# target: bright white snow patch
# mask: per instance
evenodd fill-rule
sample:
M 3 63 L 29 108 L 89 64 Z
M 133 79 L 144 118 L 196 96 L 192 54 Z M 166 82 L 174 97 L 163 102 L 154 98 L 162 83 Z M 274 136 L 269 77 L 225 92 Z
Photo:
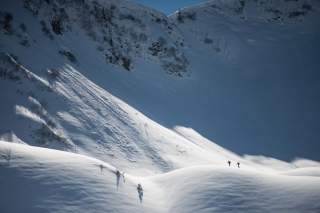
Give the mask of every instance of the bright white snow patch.
M 0 183 L 1 190 L 0 195 L 0 212 L 7 212 L 152 212 L 205 212 L 318 212 L 320 208 L 320 177 L 307 176 L 309 172 L 319 173 L 319 167 L 310 168 L 304 175 L 303 170 L 299 169 L 299 175 L 294 176 L 293 172 L 289 175 L 273 173 L 266 173 L 252 169 L 210 165 L 190 167 L 173 171 L 169 173 L 146 177 L 138 177 L 125 173 L 125 182 L 121 176 L 118 180 L 116 174 L 117 169 L 107 163 L 81 155 L 60 151 L 10 143 L 0 142 L 0 154 L 1 158 Z M 136 187 L 138 183 L 142 184 L 144 192 L 142 201 L 140 204 Z M 19 198 L 19 205 L 15 205 Z
M 33 121 L 37 122 L 41 124 L 45 124 L 46 122 L 37 115 L 29 110 L 29 109 L 23 106 L 17 105 L 15 107 L 15 111 L 17 115 L 20 115 L 30 119 Z

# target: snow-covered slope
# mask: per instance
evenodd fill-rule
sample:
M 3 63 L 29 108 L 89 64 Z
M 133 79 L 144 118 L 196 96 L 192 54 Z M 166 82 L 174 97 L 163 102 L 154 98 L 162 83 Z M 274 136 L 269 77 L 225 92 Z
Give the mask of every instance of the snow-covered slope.
M 283 156 L 303 156 L 303 150 L 313 153 L 317 153 L 312 140 L 302 150 L 297 142 L 300 136 L 296 137 L 288 149 L 280 138 L 271 138 L 279 133 L 265 132 L 264 125 L 274 125 L 278 131 L 283 130 L 268 120 L 270 113 L 277 115 L 278 111 L 269 107 L 268 101 L 273 100 L 275 89 L 280 95 L 275 97 L 283 108 L 280 98 L 288 91 L 279 85 L 285 76 L 284 70 L 292 70 L 293 85 L 297 83 L 302 65 L 310 72 L 310 78 L 317 67 L 319 2 L 311 1 L 307 5 L 301 1 L 281 1 L 279 9 L 280 18 L 272 17 L 276 1 L 213 1 L 194 7 L 184 9 L 169 17 L 159 12 L 125 0 L 85 1 L 67 0 L 11 0 L 1 2 L 0 15 L 0 116 L 1 186 L 0 199 L 0 212 L 19 212 L 26 210 L 33 212 L 77 212 L 81 211 L 98 212 L 228 212 L 232 211 L 247 212 L 315 212 L 319 210 L 319 163 L 312 160 L 298 159 L 290 163 L 264 156 L 238 155 L 206 138 L 226 138 L 220 143 L 229 146 L 236 144 L 234 151 L 241 153 L 271 153 Z M 307 115 L 295 113 L 303 119 L 291 123 L 303 125 L 309 118 L 311 123 L 318 118 L 313 112 L 316 108 L 309 111 Z M 117 169 L 126 172 L 126 184 L 121 183 L 117 191 L 115 173 Z M 310 85 L 309 106 L 316 106 L 312 101 L 319 86 L 317 78 Z M 145 193 L 142 206 L 139 202 L 136 189 L 137 183 L 142 183 Z M 275 85 L 266 93 L 259 89 L 269 84 L 259 80 L 276 78 Z M 278 119 L 289 117 L 297 111 L 288 111 Z M 227 160 L 232 161 L 232 167 L 227 167 Z M 236 167 L 236 162 L 241 162 L 241 168 Z M 288 48 L 294 44 L 294 48 L 288 53 Z M 302 61 L 296 60 L 306 53 Z M 21 204 L 12 206 L 12 201 Z M 318 131 L 316 127 L 307 131 Z
M 261 153 L 278 157 L 284 159 L 289 159 L 295 156 L 307 156 L 318 160 L 318 147 L 319 129 L 317 123 L 320 118 L 318 112 L 319 104 L 318 100 L 320 88 L 318 50 L 320 46 L 320 24 L 319 1 L 288 0 L 212 0 L 202 4 L 182 9 L 170 16 L 181 31 L 189 48 L 185 57 L 195 59 L 190 62 L 193 69 L 193 77 L 198 79 L 189 84 L 194 92 L 188 92 L 199 96 L 189 103 L 191 109 L 181 113 L 184 118 L 177 118 L 182 123 L 186 123 L 226 147 L 241 153 Z M 187 116 L 192 109 L 196 109 L 192 117 Z
M 252 212 L 318 212 L 320 207 L 318 203 L 319 189 L 319 177 L 312 177 L 304 176 L 300 178 L 275 174 L 261 173 L 251 169 L 238 170 L 235 168 L 230 168 L 210 166 L 204 166 L 202 167 L 194 167 L 180 170 L 154 178 L 158 184 L 168 191 L 166 199 L 170 207 L 170 212 Z
M 164 172 L 183 167 L 210 163 L 223 164 L 228 160 L 247 161 L 206 139 L 191 129 L 180 127 L 171 130 L 158 124 L 92 82 L 72 67 L 67 65 L 59 70 L 59 75 L 48 74 L 49 81 L 45 80 L 26 69 L 9 56 L 5 55 L 3 63 L 11 76 L 17 79 L 14 83 L 18 92 L 12 93 L 11 102 L 12 106 L 4 116 L 17 116 L 17 120 L 10 117 L 4 119 L 11 121 L 3 127 L 15 129 L 16 133 L 12 132 L 8 133 L 10 137 L 2 137 L 8 141 L 17 142 L 22 141 L 13 134 L 21 135 L 25 142 L 31 145 L 42 146 L 85 154 L 109 162 L 121 168 L 125 168 L 133 174 L 144 174 Z M 263 169 L 273 168 L 272 164 Z M 282 168 L 291 167 L 289 163 Z M 12 109 L 16 110 L 14 114 L 10 113 Z M 250 159 L 246 164 L 255 160 Z M 49 106 L 47 102 L 55 104 Z M 51 114 L 57 115 L 54 118 Z M 262 164 L 259 160 L 258 164 Z
M 2 28 L 2 43 L 4 50 L 8 49 L 14 54 L 21 54 L 21 50 L 14 50 L 9 48 L 18 44 L 19 49 L 29 50 L 38 47 L 43 47 L 38 51 L 40 59 L 45 46 L 47 56 L 52 60 L 46 60 L 38 67 L 45 68 L 51 64 L 57 66 L 57 58 L 60 58 L 61 64 L 61 56 L 74 63 L 83 61 L 79 57 L 84 57 L 83 53 L 92 53 L 96 59 L 104 60 L 105 64 L 111 64 L 128 71 L 135 69 L 137 58 L 143 58 L 149 61 L 156 61 L 164 70 L 173 75 L 182 76 L 187 72 L 188 63 L 181 50 L 183 43 L 183 38 L 178 32 L 175 25 L 163 14 L 154 10 L 137 5 L 125 0 L 117 1 L 112 0 L 104 1 L 59 1 L 61 0 L 49 1 L 23 0 L 22 1 L 17 0 L 13 1 L 4 1 L 2 4 L 1 16 Z M 89 43 L 92 48 L 86 49 L 85 43 Z M 28 59 L 28 63 L 33 64 L 31 58 L 36 58 L 33 56 Z M 78 43 L 82 46 L 72 46 Z
M 165 174 L 147 177 L 139 177 L 125 173 L 125 182 L 122 176 L 117 180 L 116 173 L 117 169 L 110 165 L 98 160 L 80 155 L 43 148 L 38 148 L 31 146 L 1 142 L 0 147 L 1 159 L 0 182 L 1 191 L 0 212 L 185 212 L 296 212 L 317 212 L 320 208 L 319 202 L 320 190 L 319 192 L 320 182 L 319 176 L 312 176 L 302 173 L 298 176 L 280 174 L 273 172 L 262 172 L 253 167 L 249 168 L 241 168 L 210 165 L 206 166 L 190 167 Z M 144 192 L 141 204 L 135 187 L 138 183 L 142 184 Z M 319 174 L 319 167 L 309 168 Z
M 19 138 L 30 143 L 48 147 L 61 148 L 73 149 L 78 144 L 87 144 L 85 137 L 95 143 L 99 140 L 105 141 L 105 135 L 98 132 L 93 136 L 70 138 L 64 129 L 69 125 L 76 126 L 64 112 L 69 107 L 76 109 L 72 104 L 56 97 L 55 85 L 61 85 L 59 73 L 69 69 L 76 70 L 95 84 L 142 112 L 153 120 L 169 128 L 176 126 L 189 126 L 209 138 L 217 140 L 220 144 L 241 154 L 261 153 L 290 160 L 296 156 L 318 158 L 316 153 L 318 129 L 316 123 L 319 117 L 317 100 L 319 80 L 316 73 L 319 66 L 317 58 L 319 30 L 319 5 L 318 1 L 282 1 L 278 9 L 282 19 L 272 20 L 271 15 L 278 5 L 276 1 L 248 1 L 242 6 L 242 1 L 211 1 L 202 5 L 184 9 L 168 18 L 164 14 L 128 1 L 55 1 L 16 0 L 1 2 L 1 32 L 0 36 L 1 58 L 1 91 L 9 91 L 1 94 L 1 115 L 9 124 L 0 126 L 0 134 L 6 134 L 11 131 Z M 39 82 L 32 80 L 21 88 L 21 78 L 7 72 L 8 66 L 14 69 L 18 63 L 35 75 Z M 37 116 L 46 122 L 44 126 L 34 125 L 19 117 L 27 111 L 33 120 L 37 120 Z M 70 121 L 60 124 L 61 116 Z M 304 142 L 308 140 L 308 145 L 304 149 L 300 149 Z M 308 88 L 303 87 L 306 81 L 310 82 Z M 99 126 L 107 122 L 100 119 Z M 89 117 L 89 125 L 94 122 Z
M 1 141 L 1 156 L 7 156 L 7 150 L 11 150 L 11 159 L 9 163 L 2 158 L 1 160 L 0 181 L 1 190 L 0 211 L 4 213 L 15 212 L 140 212 L 159 212 L 149 196 L 144 198 L 143 208 L 140 204 L 135 187 L 140 178 L 132 177 L 128 174 L 125 174 L 125 184 L 122 177 L 117 186 L 117 178 L 115 168 L 101 161 L 91 158 L 79 155 L 43 148 L 36 148 L 31 146 L 10 144 Z M 103 170 L 100 169 L 100 165 L 103 165 Z

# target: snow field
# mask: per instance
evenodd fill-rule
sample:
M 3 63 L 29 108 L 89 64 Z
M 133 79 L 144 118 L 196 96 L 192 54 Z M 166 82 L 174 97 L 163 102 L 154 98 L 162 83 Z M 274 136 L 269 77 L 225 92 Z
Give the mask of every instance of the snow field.
M 259 171 L 255 168 L 245 168 L 227 167 L 227 165 L 208 165 L 188 167 L 157 175 L 141 177 L 135 176 L 125 173 L 125 183 L 120 176 L 118 188 L 117 183 L 116 168 L 107 163 L 82 155 L 19 144 L 0 142 L 1 159 L 0 182 L 1 191 L 0 212 L 182 212 L 300 212 L 317 212 L 320 208 L 319 200 L 320 194 L 320 178 L 303 173 L 299 168 L 299 176 L 281 174 L 274 172 Z M 144 192 L 142 203 L 140 204 L 136 187 L 138 183 L 142 184 Z M 10 162 L 4 159 L 10 149 Z M 319 172 L 319 167 L 309 167 L 315 172 Z M 104 165 L 102 171 L 100 165 Z

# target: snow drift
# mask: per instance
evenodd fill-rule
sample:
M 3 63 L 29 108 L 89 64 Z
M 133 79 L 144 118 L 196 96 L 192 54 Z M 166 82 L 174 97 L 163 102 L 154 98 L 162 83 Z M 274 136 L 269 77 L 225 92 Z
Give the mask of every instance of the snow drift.
M 125 173 L 125 181 L 121 178 L 117 181 L 116 168 L 99 160 L 81 155 L 49 149 L 11 143 L 0 142 L 1 163 L 0 178 L 1 193 L 0 212 L 196 212 L 271 212 L 275 211 L 284 212 L 315 212 L 319 210 L 320 181 L 319 176 L 316 177 L 301 173 L 297 176 L 280 174 L 275 172 L 263 172 L 253 167 L 239 168 L 213 164 L 205 166 L 190 167 L 159 175 L 146 177 L 135 176 Z M 136 187 L 138 183 L 142 184 L 144 192 L 142 203 L 140 204 Z M 319 174 L 319 167 L 311 169 Z

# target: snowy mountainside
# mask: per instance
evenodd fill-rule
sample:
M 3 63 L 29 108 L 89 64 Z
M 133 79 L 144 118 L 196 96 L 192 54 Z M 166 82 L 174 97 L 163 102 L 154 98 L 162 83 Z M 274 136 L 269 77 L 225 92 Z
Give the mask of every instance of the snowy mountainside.
M 10 46 L 12 41 L 26 48 L 31 48 L 38 45 L 43 46 L 54 43 L 59 44 L 61 37 L 68 36 L 75 37 L 74 40 L 80 40 L 74 35 L 83 34 L 86 36 L 86 40 L 90 40 L 98 51 L 98 55 L 104 58 L 106 64 L 113 64 L 127 71 L 134 69 L 136 58 L 142 58 L 157 62 L 169 73 L 178 76 L 182 76 L 187 72 L 188 62 L 184 56 L 182 51 L 183 43 L 183 39 L 176 29 L 176 26 L 163 14 L 154 10 L 133 4 L 129 1 L 94 1 L 90 0 L 86 1 L 47 1 L 27 0 L 21 1 L 4 1 L 1 13 L 2 32 L 5 36 L 2 35 L 2 45 Z M 77 62 L 77 55 L 79 52 L 75 50 L 70 46 L 63 46 L 54 54 L 59 54 L 63 56 L 71 62 Z M 34 28 L 41 29 L 40 35 Z M 27 20 L 32 22 L 24 22 Z
M 28 0 L 22 1 L 2 1 L 1 18 L 1 38 L 0 42 L 1 50 L 1 91 L 7 91 L 0 94 L 3 101 L 1 105 L 2 119 L 9 122 L 0 127 L 2 137 L 10 141 L 23 141 L 33 145 L 78 152 L 83 152 L 107 161 L 114 161 L 127 167 L 128 162 L 135 169 L 153 173 L 159 171 L 166 171 L 177 166 L 171 164 L 170 160 L 158 154 L 158 146 L 155 142 L 165 141 L 171 147 L 179 146 L 174 142 L 169 142 L 177 136 L 169 131 L 170 138 L 165 138 L 159 134 L 148 136 L 148 125 L 158 126 L 149 121 L 145 123 L 135 121 L 140 113 L 125 105 L 120 107 L 113 96 L 97 85 L 122 84 L 113 79 L 111 75 L 131 77 L 126 71 L 135 71 L 136 63 L 141 59 L 150 64 L 155 71 L 145 71 L 162 76 L 184 76 L 187 72 L 188 63 L 182 52 L 183 39 L 173 23 L 163 14 L 154 10 L 125 1 L 39 1 Z M 156 144 L 148 146 L 150 141 Z M 174 148 L 173 153 L 179 152 Z M 94 82 L 87 78 L 93 78 Z
M 212 140 L 214 139 L 224 146 L 241 154 L 261 153 L 266 155 L 277 156 L 289 161 L 296 156 L 305 157 L 304 150 L 299 149 L 303 141 L 309 141 L 308 151 L 317 160 L 316 153 L 312 153 L 317 143 L 313 136 L 318 129 L 307 126 L 316 122 L 318 116 L 313 109 L 306 109 L 301 104 L 307 102 L 311 106 L 317 106 L 314 91 L 318 91 L 318 78 L 314 77 L 316 72 L 319 28 L 317 27 L 318 9 L 318 1 L 310 1 L 311 9 L 303 15 L 287 20 L 270 22 L 261 18 L 253 18 L 254 10 L 258 5 L 259 10 L 276 7 L 276 1 L 267 1 L 260 5 L 259 1 L 247 1 L 243 9 L 253 20 L 242 19 L 241 15 L 230 12 L 231 5 L 239 5 L 238 1 L 211 1 L 205 4 L 181 10 L 183 21 L 179 21 L 176 14 L 169 17 L 157 11 L 126 1 L 82 1 L 78 4 L 73 1 L 4 1 L 1 14 L 1 52 L 9 55 L 31 72 L 50 84 L 55 84 L 56 80 L 51 80 L 69 65 L 96 84 L 163 125 L 172 129 L 176 125 L 192 127 Z M 31 136 L 26 137 L 26 133 L 19 134 L 20 128 L 1 127 L 1 135 L 12 131 L 24 141 L 35 142 L 40 135 L 51 134 L 47 127 L 37 135 L 33 134 L 38 128 L 32 128 Z M 53 102 L 56 98 L 46 94 L 36 98 L 41 105 L 48 105 L 45 113 L 50 114 L 51 120 L 56 119 L 57 113 L 61 108 Z M 3 114 L 7 116 L 11 115 L 10 122 L 19 122 L 13 114 L 14 103 L 9 101 L 1 106 L 7 110 Z M 60 131 L 53 134 L 60 136 L 50 136 L 51 140 L 68 141 L 68 147 L 74 147 L 61 128 L 56 127 Z M 303 83 L 305 76 L 314 80 L 304 95 L 296 85 Z M 302 1 L 290 2 L 290 11 L 307 8 Z M 284 120 L 291 118 L 300 122 L 291 122 L 290 126 L 282 131 Z M 274 126 L 268 113 L 273 113 L 281 120 Z M 16 84 L 6 87 L 4 83 L 2 91 L 15 91 Z M 298 128 L 305 133 L 294 137 L 290 133 Z M 287 11 L 285 1 L 281 1 L 281 11 Z M 197 13 L 194 17 L 183 15 L 189 11 Z M 298 104 L 292 102 L 297 93 L 299 99 Z M 305 69 L 306 76 L 300 74 L 300 69 Z M 280 104 L 273 107 L 274 98 Z M 285 71 L 289 71 L 290 79 L 286 78 Z M 287 147 L 285 140 L 293 141 Z M 282 100 L 285 95 L 290 100 Z M 231 128 L 234 134 L 228 134 Z M 211 4 L 219 5 L 218 9 Z
M 1 2 L 0 17 L 0 115 L 0 188 L 9 189 L 0 191 L 0 212 L 19 212 L 26 210 L 33 212 L 205 212 L 273 212 L 317 212 L 319 208 L 319 163 L 311 160 L 299 159 L 289 162 L 263 156 L 261 149 L 283 155 L 293 147 L 291 155 L 300 156 L 301 144 L 284 144 L 281 137 L 273 138 L 261 123 L 268 123 L 269 111 L 277 116 L 277 111 L 268 105 L 269 98 L 274 95 L 288 92 L 277 80 L 284 76 L 283 70 L 292 70 L 291 79 L 296 84 L 302 65 L 311 75 L 317 66 L 319 29 L 316 21 L 319 16 L 317 1 L 282 1 L 278 9 L 281 13 L 281 18 L 273 18 L 277 1 L 211 1 L 202 5 L 184 9 L 168 17 L 158 11 L 124 0 L 117 1 L 113 0 L 7 0 Z M 215 143 L 211 139 L 216 137 L 220 140 L 220 134 L 227 139 L 221 144 L 236 143 L 239 147 L 230 150 Z M 315 77 L 306 101 L 312 101 L 319 85 Z M 125 171 L 126 183 L 120 182 L 117 190 L 116 170 Z M 136 186 L 140 182 L 144 189 L 143 203 L 139 203 Z M 266 77 L 272 79 L 281 86 L 268 88 L 268 84 L 262 80 Z M 268 142 L 262 141 L 260 137 L 247 138 L 253 133 L 265 137 Z M 250 155 L 257 146 L 262 156 Z M 259 90 L 265 86 L 269 89 L 267 94 Z M 284 115 L 291 116 L 290 111 L 285 107 Z M 305 121 L 300 119 L 296 124 L 304 125 Z M 308 121 L 313 122 L 318 116 L 312 116 Z M 248 155 L 235 155 L 234 150 Z M 276 99 L 281 106 L 281 94 Z M 315 148 L 311 139 L 309 149 Z M 309 56 L 299 60 L 305 53 Z M 296 141 L 300 135 L 293 135 Z
M 96 85 L 72 67 L 67 66 L 60 70 L 58 76 L 50 72 L 48 74 L 49 81 L 44 80 L 20 65 L 10 55 L 2 55 L 2 63 L 7 68 L 3 70 L 4 79 L 11 79 L 0 86 L 14 86 L 15 90 L 9 95 L 11 102 L 6 103 L 8 107 L 3 119 L 11 121 L 3 128 L 13 129 L 13 134 L 18 135 L 31 145 L 40 146 L 83 153 L 103 159 L 108 162 L 112 161 L 117 165 L 132 170 L 150 173 L 168 171 L 175 168 L 181 167 L 182 159 L 193 156 L 195 161 L 191 163 L 208 162 L 212 161 L 202 156 L 206 151 L 199 148 L 171 130 L 165 128 L 154 122 Z M 45 103 L 55 102 L 52 106 Z M 20 100 L 21 104 L 15 101 Z M 14 114 L 10 111 L 14 109 Z
M 256 21 L 258 20 L 266 22 L 287 23 L 292 23 L 299 22 L 303 21 L 306 17 L 313 16 L 319 9 L 319 4 L 317 1 L 301 0 L 249 0 L 246 1 L 242 0 L 210 0 L 201 4 L 181 9 L 174 14 L 179 22 L 183 23 L 186 20 L 195 20 L 198 14 L 204 13 L 210 15 L 219 14 L 228 17 L 235 17 L 239 19 L 250 21 Z
M 134 174 L 151 174 L 168 171 L 187 166 L 214 163 L 223 164 L 229 159 L 240 162 L 240 157 L 205 139 L 193 131 L 186 128 L 177 127 L 175 131 L 166 128 L 153 121 L 138 111 L 129 106 L 92 82 L 71 66 L 67 65 L 59 70 L 58 75 L 49 70 L 46 81 L 25 68 L 9 55 L 2 55 L 2 63 L 6 67 L 3 71 L 4 79 L 11 79 L 1 86 L 6 87 L 11 86 L 16 89 L 9 94 L 10 98 L 7 103 L 8 109 L 4 108 L 4 119 L 11 121 L 5 125 L 4 129 L 13 130 L 6 133 L 3 138 L 7 138 L 12 142 L 23 141 L 30 145 L 47 147 L 85 154 L 109 162 L 121 168 L 125 168 Z M 54 101 L 55 105 L 47 105 Z M 209 157 L 214 153 L 215 158 Z M 13 114 L 10 110 L 15 110 Z M 16 139 L 17 135 L 21 138 Z
M 265 155 L 277 156 L 287 160 L 297 156 L 309 155 L 312 159 L 318 159 L 317 145 L 319 129 L 316 124 L 320 117 L 316 109 L 320 107 L 317 98 L 320 91 L 318 69 L 320 65 L 317 51 L 320 47 L 320 18 L 319 1 L 288 1 L 250 0 L 246 1 L 230 0 L 225 1 L 213 0 L 202 4 L 184 8 L 169 16 L 176 24 L 184 36 L 187 49 L 186 54 L 194 71 L 192 77 L 197 80 L 188 84 L 196 91 L 188 92 L 191 97 L 198 94 L 194 100 L 197 104 L 190 103 L 190 110 L 185 110 L 184 116 L 176 118 L 181 123 L 192 127 L 208 137 L 217 141 L 222 141 L 224 147 L 242 153 L 261 153 Z M 198 109 L 193 111 L 193 117 L 187 116 L 192 109 Z M 299 147 L 306 147 L 302 151 Z M 308 146 L 304 145 L 307 140 Z
M 235 63 L 240 61 L 244 55 L 251 55 L 248 51 L 252 51 L 252 46 L 265 43 L 272 46 L 274 42 L 278 41 L 287 42 L 291 39 L 296 39 L 298 47 L 300 40 L 310 39 L 310 37 L 318 34 L 320 5 L 318 1 L 314 1 L 296 0 L 292 1 L 284 0 L 277 1 L 263 0 L 248 0 L 250 1 L 234 0 L 221 1 L 219 0 L 211 0 L 201 4 L 181 9 L 169 16 L 172 21 L 176 23 L 187 40 L 187 44 L 195 51 L 204 47 L 208 50 L 207 54 L 214 54 L 214 58 L 221 56 L 228 59 L 229 62 Z M 260 49 L 269 51 L 272 47 Z M 240 48 L 246 50 L 241 52 Z

